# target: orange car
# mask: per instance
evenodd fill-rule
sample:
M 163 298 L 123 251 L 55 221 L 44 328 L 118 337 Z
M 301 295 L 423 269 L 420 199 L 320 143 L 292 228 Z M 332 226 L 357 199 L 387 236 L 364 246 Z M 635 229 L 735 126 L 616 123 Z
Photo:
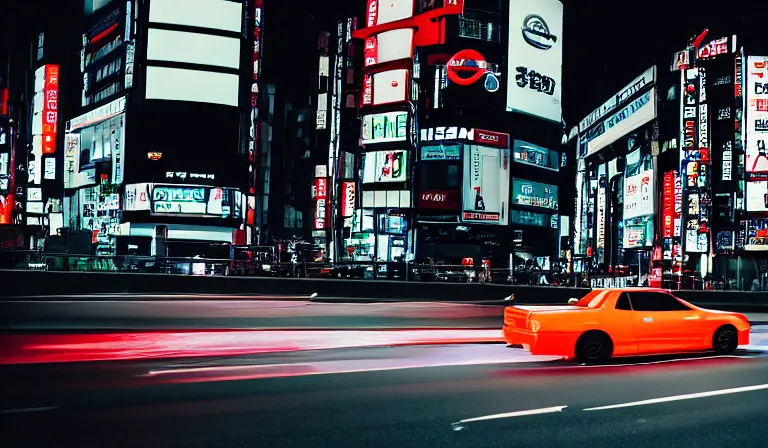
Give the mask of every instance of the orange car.
M 722 354 L 731 353 L 740 345 L 749 344 L 750 323 L 743 314 L 703 309 L 676 297 L 667 290 L 652 288 L 595 289 L 579 300 L 571 299 L 568 306 L 507 306 L 504 313 L 503 335 L 507 343 L 513 346 L 521 345 L 535 355 L 556 355 L 588 362 L 602 362 L 612 357 L 675 353 L 712 350 Z

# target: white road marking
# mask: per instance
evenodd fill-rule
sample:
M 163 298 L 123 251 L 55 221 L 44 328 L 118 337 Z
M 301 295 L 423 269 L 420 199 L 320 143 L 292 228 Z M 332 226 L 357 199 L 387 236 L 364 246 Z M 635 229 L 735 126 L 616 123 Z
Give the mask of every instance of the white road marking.
M 467 423 L 487 420 L 517 417 L 535 415 L 550 413 L 561 412 L 568 407 L 564 405 L 562 406 L 558 406 L 529 410 L 517 411 L 505 413 L 482 416 L 473 418 L 465 419 L 452 423 L 453 428 L 456 432 L 464 429 L 462 424 Z
M 583 409 L 589 411 L 604 410 L 645 405 L 701 398 L 723 395 L 746 392 L 762 390 L 768 389 L 768 384 L 762 384 L 760 385 L 750 386 L 735 388 L 718 390 L 689 394 L 672 396 L 646 400 L 618 404 Z
M 37 412 L 53 410 L 57 409 L 57 407 L 38 407 L 36 408 L 26 408 L 14 409 L 0 410 L 0 414 L 13 414 L 22 413 Z

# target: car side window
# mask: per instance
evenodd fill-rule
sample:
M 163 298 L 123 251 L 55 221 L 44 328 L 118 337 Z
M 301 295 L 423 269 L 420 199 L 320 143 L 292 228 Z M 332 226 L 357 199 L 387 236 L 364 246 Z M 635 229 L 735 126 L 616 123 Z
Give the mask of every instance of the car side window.
M 632 308 L 628 294 L 625 292 L 623 292 L 618 299 L 616 305 L 615 309 L 620 310 L 632 310 Z
M 637 311 L 687 311 L 691 309 L 671 295 L 657 292 L 631 292 L 630 294 L 631 302 L 633 309 Z

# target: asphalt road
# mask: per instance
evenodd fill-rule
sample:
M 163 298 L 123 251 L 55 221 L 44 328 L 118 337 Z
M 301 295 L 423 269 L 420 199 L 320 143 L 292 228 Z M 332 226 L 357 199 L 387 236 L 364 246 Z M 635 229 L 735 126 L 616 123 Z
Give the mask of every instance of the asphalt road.
M 741 352 L 735 357 L 635 360 L 595 367 L 527 359 L 519 351 L 496 344 L 431 347 L 375 348 L 200 360 L 70 364 L 2 367 L 0 395 L 3 447 L 93 446 L 98 447 L 432 447 L 706 447 L 765 447 L 768 406 L 768 357 L 758 352 Z M 587 409 L 655 399 L 663 400 L 607 409 Z M 373 361 L 384 363 L 372 368 Z
M 134 296 L 124 295 L 119 300 L 97 297 L 87 300 L 12 300 L 0 301 L 0 331 L 32 330 L 143 329 L 179 329 L 252 328 L 273 329 L 286 328 L 343 329 L 366 328 L 499 328 L 503 312 L 503 307 L 453 303 L 316 303 L 298 299 L 280 300 L 276 297 L 264 300 L 253 300 L 243 296 L 231 296 L 223 301 L 224 296 L 195 296 L 185 295 L 163 296 Z

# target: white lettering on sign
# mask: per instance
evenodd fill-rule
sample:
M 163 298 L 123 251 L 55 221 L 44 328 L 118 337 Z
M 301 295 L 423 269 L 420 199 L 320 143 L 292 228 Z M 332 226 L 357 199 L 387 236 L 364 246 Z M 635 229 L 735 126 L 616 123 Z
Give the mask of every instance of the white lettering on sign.
M 377 24 L 378 14 L 378 0 L 369 0 L 368 4 L 367 19 L 367 27 L 372 27 Z
M 421 129 L 421 141 L 459 140 L 474 140 L 474 130 L 453 126 L 455 127 L 437 127 Z
M 732 141 L 728 141 L 723 145 L 722 158 L 722 181 L 732 181 Z
M 699 107 L 699 147 L 709 148 L 708 133 L 708 109 L 706 104 L 701 104 Z
M 447 198 L 447 195 L 443 193 L 423 193 L 421 197 L 423 201 L 436 202 L 445 202 Z
M 478 131 L 476 135 L 477 135 L 477 139 L 481 141 L 496 142 L 496 143 L 500 142 L 500 137 L 499 135 L 495 135 L 489 134 L 479 131 Z

